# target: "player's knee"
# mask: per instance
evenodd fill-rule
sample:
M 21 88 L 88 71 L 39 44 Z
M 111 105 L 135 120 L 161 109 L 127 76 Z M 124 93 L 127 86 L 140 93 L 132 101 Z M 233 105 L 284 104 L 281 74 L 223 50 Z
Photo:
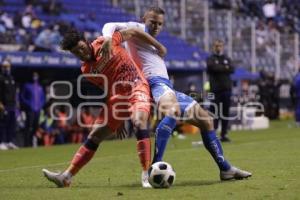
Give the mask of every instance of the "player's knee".
M 208 115 L 208 116 L 204 118 L 202 125 L 203 127 L 202 126 L 203 131 L 209 131 L 214 130 L 213 118 L 212 117 Z
M 162 105 L 160 108 L 160 112 L 162 116 L 162 117 L 167 116 L 175 118 L 179 118 L 181 114 L 179 105 L 177 104 L 179 103 L 173 103 L 175 104 Z
M 202 130 L 200 131 L 209 131 L 214 130 L 213 117 L 209 115 L 209 113 L 205 111 L 201 110 L 203 109 L 198 109 L 197 114 L 195 117 L 200 121 L 200 127 L 198 127 Z
M 146 113 L 141 113 L 143 112 L 139 113 L 141 114 L 135 115 L 135 117 L 133 117 L 132 121 L 133 125 L 135 128 L 140 130 L 143 129 L 147 129 L 148 114 Z

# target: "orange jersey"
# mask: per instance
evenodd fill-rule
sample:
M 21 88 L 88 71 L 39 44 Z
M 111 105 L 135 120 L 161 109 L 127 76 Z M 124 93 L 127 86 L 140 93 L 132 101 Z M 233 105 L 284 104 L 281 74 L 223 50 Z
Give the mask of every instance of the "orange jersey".
M 84 74 L 96 74 L 102 75 L 106 77 L 107 82 L 101 77 L 87 77 L 89 81 L 90 81 L 101 88 L 107 91 L 108 96 L 112 96 L 118 94 L 126 95 L 131 93 L 133 88 L 139 84 L 148 84 L 139 68 L 129 56 L 124 48 L 121 47 L 122 40 L 122 36 L 120 32 L 113 33 L 112 41 L 112 45 L 113 57 L 107 62 L 105 62 L 99 53 L 100 50 L 104 41 L 104 37 L 99 37 L 91 43 L 93 51 L 94 61 L 84 62 L 81 69 Z
M 135 112 L 140 111 L 150 113 L 150 91 L 148 83 L 140 70 L 129 56 L 125 50 L 121 47 L 122 37 L 121 33 L 115 32 L 112 38 L 112 46 L 113 56 L 109 61 L 105 62 L 99 53 L 105 38 L 100 37 L 93 41 L 91 45 L 93 50 L 94 61 L 87 62 L 83 63 L 81 70 L 82 70 L 83 74 L 92 74 L 104 76 L 106 78 L 88 76 L 87 79 L 107 92 L 108 96 L 107 101 L 107 113 L 103 110 L 94 123 L 106 125 L 114 131 L 126 120 Z

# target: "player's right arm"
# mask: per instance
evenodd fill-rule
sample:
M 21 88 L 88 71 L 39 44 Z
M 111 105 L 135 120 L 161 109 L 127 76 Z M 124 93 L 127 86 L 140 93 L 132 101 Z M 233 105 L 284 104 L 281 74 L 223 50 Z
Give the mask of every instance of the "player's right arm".
M 162 57 L 166 56 L 167 50 L 164 46 L 151 36 L 145 32 L 145 27 L 143 24 L 132 22 L 128 22 L 130 23 L 107 23 L 103 26 L 102 33 L 105 39 L 104 40 L 100 53 L 102 53 L 102 56 L 108 59 L 109 58 L 111 57 L 112 50 L 111 45 L 112 47 L 112 37 L 115 31 L 119 31 L 121 32 L 123 37 L 123 41 L 126 41 L 134 37 L 135 38 L 139 39 L 148 44 L 153 46 L 158 50 L 158 54 Z
M 154 38 L 147 33 L 137 28 L 131 28 L 129 29 L 125 29 L 120 31 L 120 32 L 122 35 L 124 41 L 130 40 L 132 38 L 136 38 L 146 43 L 155 47 L 158 51 L 158 55 L 162 57 L 163 57 L 166 55 L 167 51 L 167 49 L 159 42 Z

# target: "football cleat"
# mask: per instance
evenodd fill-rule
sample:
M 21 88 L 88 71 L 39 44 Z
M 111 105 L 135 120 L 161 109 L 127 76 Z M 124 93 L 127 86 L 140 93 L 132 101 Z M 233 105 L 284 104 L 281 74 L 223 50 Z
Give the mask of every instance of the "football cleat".
M 42 171 L 45 177 L 50 181 L 56 184 L 56 186 L 61 188 L 64 187 L 69 187 L 71 183 L 71 177 L 69 177 L 63 173 L 58 173 L 52 172 L 46 169 L 43 169 Z
M 19 147 L 14 144 L 15 143 L 10 142 L 6 144 L 9 150 L 10 149 L 19 149 Z
M 0 150 L 8 150 L 8 148 L 6 144 L 4 143 L 0 143 Z
M 152 187 L 149 182 L 148 179 L 149 178 L 148 171 L 142 171 L 141 177 L 142 187 L 145 188 L 152 188 Z
M 252 173 L 242 170 L 239 169 L 235 167 L 231 167 L 228 171 L 221 171 L 220 174 L 220 179 L 223 181 L 235 179 L 238 180 L 244 179 L 252 176 Z

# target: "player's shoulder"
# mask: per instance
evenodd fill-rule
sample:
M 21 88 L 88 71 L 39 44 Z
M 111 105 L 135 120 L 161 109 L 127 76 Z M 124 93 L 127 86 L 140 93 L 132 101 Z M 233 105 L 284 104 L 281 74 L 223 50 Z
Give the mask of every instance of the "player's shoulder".
M 128 27 L 132 28 L 136 28 L 145 29 L 145 24 L 137 22 L 131 21 L 127 23 Z

